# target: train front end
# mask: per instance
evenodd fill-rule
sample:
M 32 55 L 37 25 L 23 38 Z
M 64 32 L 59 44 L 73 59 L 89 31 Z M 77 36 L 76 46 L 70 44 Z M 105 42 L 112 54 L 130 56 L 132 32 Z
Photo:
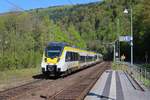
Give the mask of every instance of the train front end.
M 42 73 L 45 75 L 54 76 L 59 76 L 57 75 L 61 74 L 60 70 L 61 71 L 60 66 L 58 66 L 59 60 L 60 62 L 60 57 L 62 53 L 63 49 L 63 46 L 59 44 L 55 43 L 50 43 L 45 49 L 43 56 L 43 57 L 41 65 L 42 69 Z

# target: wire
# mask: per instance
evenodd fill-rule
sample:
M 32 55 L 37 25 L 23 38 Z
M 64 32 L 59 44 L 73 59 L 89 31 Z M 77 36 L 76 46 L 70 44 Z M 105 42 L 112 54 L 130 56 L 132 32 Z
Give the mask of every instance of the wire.
M 73 0 L 68 0 L 70 4 L 71 3 L 73 5 L 75 4 L 71 1 Z
M 22 11 L 26 11 L 24 9 L 13 3 L 8 0 L 4 0 L 9 4 Z

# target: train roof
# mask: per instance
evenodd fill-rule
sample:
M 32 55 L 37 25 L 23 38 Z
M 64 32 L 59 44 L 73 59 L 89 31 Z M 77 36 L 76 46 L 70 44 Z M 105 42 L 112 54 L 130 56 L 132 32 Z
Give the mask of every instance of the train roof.
M 76 51 L 85 52 L 90 53 L 94 54 L 92 53 L 96 54 L 96 52 L 94 52 L 86 50 L 81 49 L 74 46 L 69 45 L 68 43 L 62 42 L 51 42 L 49 43 L 48 43 L 47 47 L 50 46 L 56 46 L 65 47 L 69 47 L 71 50 L 71 48 Z
M 69 46 L 69 44 L 64 42 L 50 42 L 50 44 L 49 42 L 47 46 L 61 46 L 62 47 Z

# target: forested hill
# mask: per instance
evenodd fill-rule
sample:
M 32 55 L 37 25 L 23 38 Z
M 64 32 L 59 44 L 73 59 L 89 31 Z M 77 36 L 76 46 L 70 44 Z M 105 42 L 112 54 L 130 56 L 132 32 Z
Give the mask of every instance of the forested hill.
M 0 52 L 0 69 L 7 69 L 36 66 L 40 63 L 43 50 L 46 44 L 51 41 L 55 41 L 68 42 L 69 44 L 74 45 L 80 48 L 92 50 L 106 54 L 111 53 L 113 49 L 110 45 L 105 44 L 112 42 L 117 39 L 118 33 L 121 35 L 126 35 L 130 34 L 130 20 L 129 15 L 124 15 L 123 11 L 125 7 L 129 7 L 131 5 L 130 0 L 104 0 L 106 1 L 79 5 L 62 6 L 58 7 L 52 7 L 41 9 L 40 8 L 22 12 L 14 12 L 0 15 L 0 43 L 1 47 Z M 132 0 L 134 21 L 134 52 L 136 56 L 137 60 L 140 59 L 144 60 L 145 51 L 149 54 L 150 48 L 147 43 L 150 43 L 150 38 L 149 40 L 150 35 L 149 31 L 150 27 L 149 22 L 150 24 L 150 8 L 149 6 L 150 4 L 148 0 Z M 130 49 L 128 43 L 121 43 L 121 54 L 125 53 L 129 59 Z
M 128 14 L 124 14 L 123 12 L 125 8 L 129 9 L 129 11 L 132 4 L 133 12 L 133 23 L 134 43 L 134 55 L 136 55 L 135 60 L 138 61 L 140 60 L 143 61 L 145 60 L 145 54 L 150 55 L 150 48 L 148 45 L 149 41 L 150 43 L 149 34 L 150 36 L 148 29 L 150 29 L 149 25 L 150 17 L 149 19 L 150 10 L 150 6 L 149 8 L 150 3 L 146 0 L 105 0 L 105 2 L 97 2 L 88 4 L 71 6 L 58 7 L 43 9 L 38 9 L 34 10 L 34 14 L 36 14 L 39 16 L 47 16 L 51 19 L 52 19 L 54 23 L 60 26 L 63 30 L 69 28 L 67 27 L 73 26 L 80 36 L 84 41 L 86 48 L 97 51 L 102 51 L 105 55 L 105 53 L 112 52 L 112 47 L 111 47 L 105 44 L 113 42 L 117 39 L 118 35 L 130 35 L 131 31 L 130 27 L 131 25 L 130 20 L 130 10 L 129 12 Z M 128 43 L 121 43 L 121 50 L 122 48 L 120 55 L 124 54 L 127 56 L 127 60 L 130 60 L 130 44 Z
M 53 22 L 54 23 L 61 27 L 62 30 L 67 32 L 69 27 L 73 27 L 77 32 L 80 37 L 84 40 L 84 46 L 81 47 L 85 48 L 89 48 L 87 49 L 98 51 L 104 49 L 104 46 L 102 46 L 102 42 L 108 41 L 110 42 L 114 40 L 116 36 L 116 34 L 110 32 L 108 32 L 112 30 L 107 28 L 111 22 L 112 25 L 112 11 L 106 11 L 110 9 L 106 6 L 105 7 L 105 3 L 101 2 L 97 2 L 93 3 L 81 5 L 67 6 L 60 7 L 56 7 L 52 8 L 52 7 L 45 9 L 37 9 L 32 11 L 32 14 L 37 15 L 40 17 L 48 16 Z M 69 32 L 65 33 L 68 34 L 68 33 Z M 99 46 L 96 45 L 99 44 Z M 92 40 L 92 44 L 91 42 Z
M 149 41 L 150 43 L 149 35 L 150 35 L 148 30 L 150 29 L 149 25 L 150 17 L 149 19 L 150 10 L 150 6 L 149 8 L 150 3 L 146 0 L 105 0 L 105 2 L 98 2 L 82 5 L 69 6 L 61 7 L 57 7 L 44 9 L 40 9 L 34 10 L 37 15 L 37 12 L 39 16 L 47 16 L 63 29 L 67 29 L 70 25 L 75 27 L 75 29 L 83 40 L 85 41 L 86 47 L 92 49 L 92 50 L 101 51 L 104 53 L 108 53 L 108 49 L 111 53 L 113 51 L 107 48 L 109 48 L 109 46 L 104 45 L 104 44 L 112 42 L 117 39 L 118 34 L 119 35 L 130 35 L 131 31 L 130 26 L 131 26 L 130 19 L 130 10 L 128 14 L 124 14 L 123 12 L 125 8 L 130 9 L 131 4 L 132 5 L 133 11 L 133 17 L 134 49 L 135 56 L 136 54 L 135 60 L 138 61 L 140 60 L 144 61 L 145 59 L 145 55 L 149 55 L 150 57 L 150 48 L 148 45 Z M 129 61 L 130 58 L 130 47 L 129 43 L 121 43 L 121 48 L 123 48 L 121 51 L 120 55 L 125 54 L 127 57 Z

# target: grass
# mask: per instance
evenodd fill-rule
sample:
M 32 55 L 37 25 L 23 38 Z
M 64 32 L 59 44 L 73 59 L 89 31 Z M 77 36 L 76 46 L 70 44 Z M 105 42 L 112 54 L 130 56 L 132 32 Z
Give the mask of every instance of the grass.
M 39 73 L 40 71 L 40 67 L 35 67 L 37 68 L 30 68 L 20 69 L 10 70 L 4 71 L 0 71 L 0 85 L 3 84 L 8 84 L 13 82 L 14 81 L 27 79 L 31 79 L 33 75 L 35 75 Z
M 126 71 L 128 68 L 128 66 L 123 64 L 116 63 L 112 63 L 112 69 L 115 70 L 121 70 Z
M 147 80 L 144 80 L 144 85 L 150 88 L 150 80 L 149 79 L 145 79 Z
M 144 76 L 140 76 L 140 75 L 136 78 L 139 80 L 147 87 L 150 88 L 150 79 L 146 78 L 146 80 Z

